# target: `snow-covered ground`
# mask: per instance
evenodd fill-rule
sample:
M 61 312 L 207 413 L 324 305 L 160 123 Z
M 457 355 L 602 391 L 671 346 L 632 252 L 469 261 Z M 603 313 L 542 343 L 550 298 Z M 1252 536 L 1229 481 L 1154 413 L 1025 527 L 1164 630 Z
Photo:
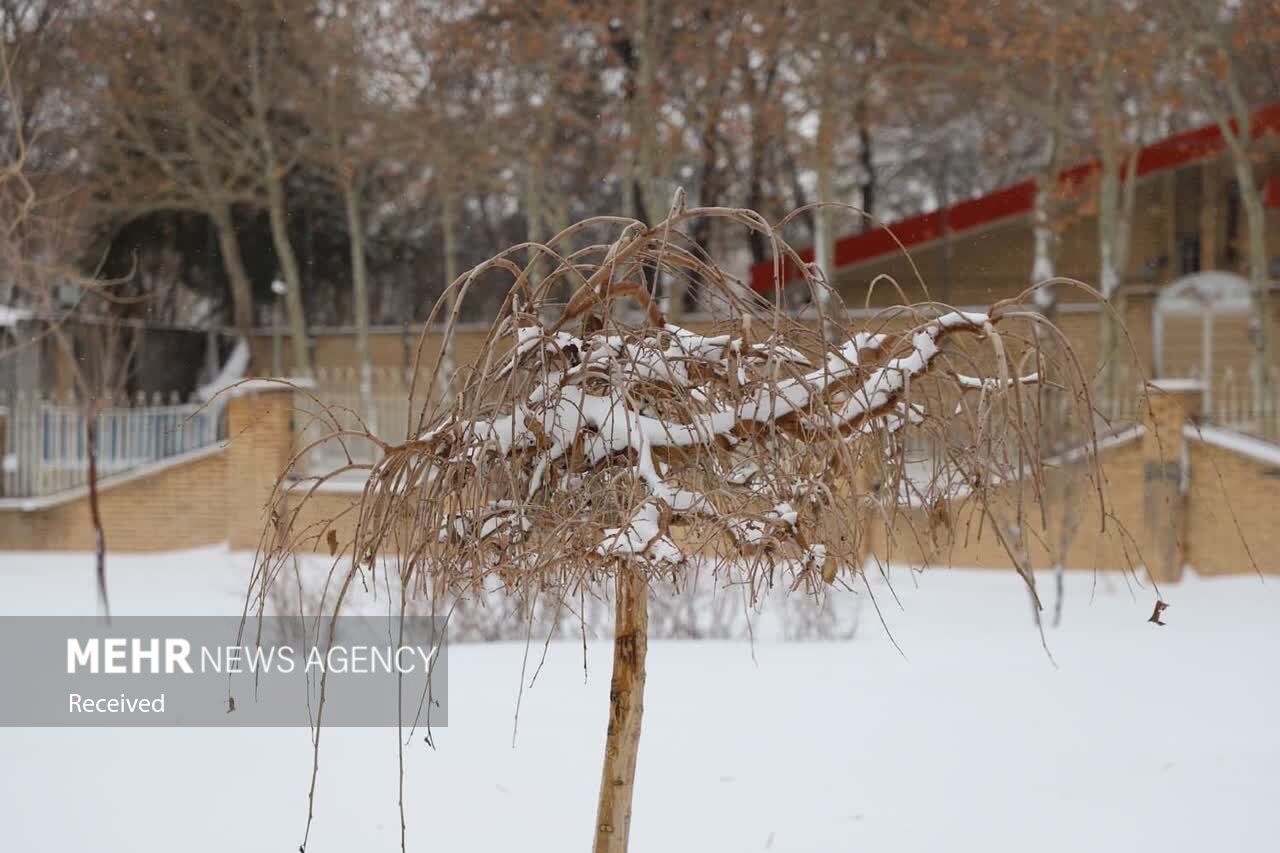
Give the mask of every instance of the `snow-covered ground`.
M 854 641 L 827 643 L 654 643 L 651 654 L 632 838 L 634 851 L 1121 851 L 1276 850 L 1280 841 L 1280 584 L 1255 577 L 1189 581 L 1163 589 L 1168 627 L 1149 624 L 1154 594 L 1117 575 L 1070 575 L 1063 628 L 1047 632 L 1055 669 L 1031 627 L 1026 595 L 1012 574 L 936 570 L 917 576 L 894 573 L 901 609 L 880 595 L 900 656 L 874 618 L 864 618 Z M 15 851 L 292 851 L 301 840 L 311 759 L 306 730 L 122 729 L 0 729 L 0 848 Z M 610 650 L 604 642 L 590 646 L 585 684 L 580 646 L 557 642 L 535 686 L 525 691 L 513 747 L 513 722 L 524 650 L 522 644 L 454 645 L 450 651 L 450 723 L 431 750 L 416 739 L 407 756 L 408 847 L 424 851 L 563 851 L 589 848 L 603 736 Z M 399 849 L 395 731 L 327 729 L 323 736 L 315 823 L 308 852 Z M 111 560 L 112 602 L 117 613 L 217 613 L 238 609 L 245 559 L 211 550 Z M 0 613 L 87 612 L 95 605 L 89 556 L 0 554 Z

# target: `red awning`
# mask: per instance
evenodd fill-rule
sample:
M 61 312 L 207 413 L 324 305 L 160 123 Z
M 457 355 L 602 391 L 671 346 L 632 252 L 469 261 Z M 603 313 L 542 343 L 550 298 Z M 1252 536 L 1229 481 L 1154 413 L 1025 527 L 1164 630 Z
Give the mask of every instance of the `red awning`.
M 942 237 L 943 213 L 940 209 L 838 240 L 833 251 L 837 269 L 938 239 Z M 1220 130 L 1216 123 L 1161 140 L 1145 147 L 1139 154 L 1137 170 L 1139 177 L 1160 172 L 1207 158 L 1220 152 L 1225 145 Z M 947 212 L 948 226 L 953 234 L 1030 212 L 1034 201 L 1035 183 L 1029 180 L 981 197 L 953 204 Z M 1280 131 L 1280 102 L 1255 111 L 1251 128 L 1254 136 Z M 1100 168 L 1096 160 L 1065 170 L 1059 177 L 1061 189 L 1069 191 L 1085 183 Z M 770 260 L 756 265 L 751 270 L 751 286 L 760 293 L 772 290 L 775 279 L 774 262 Z M 1267 206 L 1280 208 L 1280 178 L 1271 178 L 1266 187 Z M 789 281 L 799 276 L 793 265 L 789 264 L 783 280 Z M 798 253 L 807 263 L 813 260 L 812 248 Z

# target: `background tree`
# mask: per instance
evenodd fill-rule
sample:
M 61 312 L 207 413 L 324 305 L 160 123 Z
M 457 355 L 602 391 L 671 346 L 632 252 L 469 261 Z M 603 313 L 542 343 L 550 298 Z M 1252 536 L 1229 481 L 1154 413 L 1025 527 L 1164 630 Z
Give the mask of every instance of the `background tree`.
M 272 242 L 285 292 L 294 371 L 303 377 L 312 373 L 302 296 L 302 282 L 297 259 L 289 234 L 289 211 L 285 189 L 286 178 L 296 162 L 301 130 L 291 112 L 296 113 L 296 104 L 290 96 L 299 90 L 297 67 L 291 67 L 288 20 L 301 18 L 300 10 L 287 10 L 279 0 L 245 0 L 238 15 L 240 40 L 222 43 L 225 59 L 244 70 L 248 112 L 245 122 L 253 136 L 261 168 L 261 185 L 265 190 Z
M 1122 327 L 1126 304 L 1124 278 L 1128 273 L 1131 235 L 1138 185 L 1138 156 L 1144 143 L 1154 136 L 1154 131 L 1171 98 L 1171 88 L 1167 73 L 1167 33 L 1157 29 L 1141 7 L 1118 7 L 1103 0 L 1088 0 L 1087 15 L 1090 51 L 1086 81 L 1099 167 L 1097 182 L 1097 230 L 1099 253 L 1098 288 L 1107 302 L 1102 313 L 1098 359 L 1099 393 L 1105 412 L 1113 412 L 1119 391 L 1120 371 L 1127 352 Z
M 40 125 L 25 112 L 13 71 L 17 59 L 6 40 L 0 44 L 0 101 L 8 105 L 12 119 L 0 163 L 0 269 L 4 270 L 13 303 L 24 307 L 41 320 L 43 332 L 23 345 L 40 345 L 45 338 L 53 341 L 69 371 L 84 422 L 89 518 L 95 537 L 95 561 L 99 599 L 105 615 L 110 618 L 106 568 L 107 541 L 100 508 L 98 485 L 98 420 L 101 412 L 123 392 L 132 362 L 132 341 L 112 311 L 115 283 L 80 274 L 79 261 L 89 241 L 85 228 L 86 193 L 82 187 L 67 183 L 63 174 L 43 172 L 33 161 L 29 137 L 38 138 Z
M 189 210 L 207 216 L 216 231 L 221 260 L 231 292 L 234 326 L 244 336 L 252 329 L 254 297 L 238 238 L 235 207 L 254 202 L 261 172 L 251 132 L 235 118 L 245 114 L 242 105 L 229 102 L 239 91 L 213 47 L 232 41 L 238 27 L 234 7 L 211 7 L 196 14 L 178 3 L 120 0 L 85 22 L 78 37 L 79 52 L 104 73 L 104 87 L 97 101 L 101 133 L 97 141 L 96 198 L 107 216 L 122 222 L 155 211 Z
M 388 76 L 392 59 L 381 47 L 392 40 L 384 17 L 361 4 L 336 3 L 307 14 L 293 14 L 287 18 L 292 51 L 304 68 L 290 78 L 296 88 L 291 94 L 301 122 L 310 130 L 299 145 L 304 164 L 338 189 L 346 221 L 351 275 L 351 312 L 356 334 L 356 350 L 365 418 L 376 433 L 377 425 L 373 404 L 373 363 L 370 345 L 371 287 L 367 257 L 365 204 L 378 169 L 403 152 L 387 144 L 394 108 L 390 93 L 378 81 Z
M 1255 163 L 1257 147 L 1252 119 L 1252 93 L 1276 85 L 1273 76 L 1280 61 L 1280 5 L 1272 0 L 1250 0 L 1232 5 L 1204 0 L 1180 0 L 1173 22 L 1176 48 L 1185 54 L 1187 66 L 1183 80 L 1191 100 L 1212 117 L 1226 143 L 1245 220 L 1247 264 L 1251 290 L 1250 367 L 1254 399 L 1258 401 L 1262 436 L 1276 438 L 1275 373 L 1272 358 L 1272 319 L 1270 258 L 1261 185 Z

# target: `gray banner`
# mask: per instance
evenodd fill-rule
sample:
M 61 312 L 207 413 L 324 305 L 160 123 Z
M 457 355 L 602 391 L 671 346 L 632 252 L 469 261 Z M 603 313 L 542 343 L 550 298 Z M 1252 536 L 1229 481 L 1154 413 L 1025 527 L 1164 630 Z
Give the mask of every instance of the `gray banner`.
M 117 617 L 108 624 L 100 617 L 0 616 L 0 726 L 307 726 L 319 722 L 327 726 L 447 726 L 447 657 L 444 636 L 423 618 L 401 625 L 386 617 L 342 616 L 331 627 L 328 618 L 305 624 L 298 618 L 251 618 L 242 629 L 239 617 Z

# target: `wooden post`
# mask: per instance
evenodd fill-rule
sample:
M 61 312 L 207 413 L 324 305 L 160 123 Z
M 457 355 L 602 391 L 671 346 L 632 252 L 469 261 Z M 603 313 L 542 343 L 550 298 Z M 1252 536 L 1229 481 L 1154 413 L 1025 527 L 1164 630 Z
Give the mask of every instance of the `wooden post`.
M 628 846 L 634 785 L 643 710 L 643 697 L 647 648 L 647 585 L 643 576 L 628 568 L 620 567 L 616 579 L 616 620 L 609 717 L 602 777 L 599 796 L 594 848 L 595 853 L 626 853 Z

